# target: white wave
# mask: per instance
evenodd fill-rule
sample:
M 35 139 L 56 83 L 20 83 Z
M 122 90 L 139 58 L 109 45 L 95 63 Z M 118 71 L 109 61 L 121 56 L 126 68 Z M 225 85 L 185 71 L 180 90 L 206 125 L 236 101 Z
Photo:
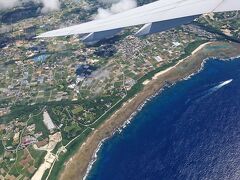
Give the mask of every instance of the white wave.
M 104 139 L 99 142 L 101 143 L 99 143 L 97 148 L 94 153 L 92 157 L 92 159 L 88 165 L 88 167 L 84 177 L 83 176 L 83 180 L 86 180 L 87 176 L 89 175 L 90 171 L 92 168 L 94 164 L 97 160 L 98 156 L 98 152 L 99 152 L 103 144 L 108 138 L 104 138 Z

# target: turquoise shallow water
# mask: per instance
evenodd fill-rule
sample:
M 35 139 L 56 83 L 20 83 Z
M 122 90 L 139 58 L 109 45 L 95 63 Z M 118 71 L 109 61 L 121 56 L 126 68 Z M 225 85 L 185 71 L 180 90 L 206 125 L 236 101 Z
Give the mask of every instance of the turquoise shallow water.
M 101 149 L 98 153 L 98 159 L 94 165 L 88 177 L 89 180 L 124 180 L 128 179 L 133 180 L 147 179 L 152 180 L 197 180 L 201 179 L 218 180 L 234 180 L 240 179 L 240 58 L 230 61 L 209 60 L 205 65 L 203 70 L 188 80 L 182 81 L 171 87 L 167 88 L 160 94 L 147 103 L 141 111 L 133 118 L 132 123 L 123 130 L 121 134 L 116 134 L 104 143 Z

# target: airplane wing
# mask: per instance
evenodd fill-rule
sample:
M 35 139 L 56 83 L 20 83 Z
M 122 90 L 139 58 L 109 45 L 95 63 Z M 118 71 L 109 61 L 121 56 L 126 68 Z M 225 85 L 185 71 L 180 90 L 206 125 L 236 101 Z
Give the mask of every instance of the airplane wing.
M 110 37 L 114 35 L 122 30 L 122 28 L 139 25 L 145 25 L 135 34 L 138 36 L 146 35 L 167 30 L 168 29 L 184 24 L 190 23 L 192 21 L 197 17 L 203 14 L 214 12 L 220 12 L 240 10 L 240 0 L 160 0 L 155 2 L 132 9 L 118 14 L 112 15 L 104 19 L 96 20 L 60 29 L 47 32 L 39 35 L 37 38 L 51 37 L 72 35 L 81 34 L 87 34 L 82 40 L 86 42 L 98 41 L 105 38 Z

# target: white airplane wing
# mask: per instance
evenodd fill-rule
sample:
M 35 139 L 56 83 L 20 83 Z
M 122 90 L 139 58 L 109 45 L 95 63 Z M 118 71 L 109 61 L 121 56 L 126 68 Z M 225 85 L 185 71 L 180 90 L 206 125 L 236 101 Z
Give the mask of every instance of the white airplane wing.
M 39 35 L 37 38 L 51 37 L 72 35 L 81 34 L 88 34 L 81 40 L 88 42 L 97 41 L 114 35 L 123 29 L 121 28 L 139 25 L 145 25 L 135 34 L 138 36 L 150 34 L 163 31 L 184 24 L 186 24 L 192 21 L 197 17 L 203 14 L 214 12 L 220 12 L 240 10 L 240 0 L 160 0 L 155 2 L 132 9 L 118 14 L 113 15 L 103 19 L 95 20 L 77 25 L 72 26 L 60 29 L 47 32 Z

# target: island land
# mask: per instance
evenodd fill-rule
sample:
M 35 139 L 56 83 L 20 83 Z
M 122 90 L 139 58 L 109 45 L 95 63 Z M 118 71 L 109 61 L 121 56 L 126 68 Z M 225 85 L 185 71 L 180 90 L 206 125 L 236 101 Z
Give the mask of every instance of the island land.
M 162 71 L 154 74 L 147 79 L 143 80 L 144 88 L 139 92 L 132 98 L 125 103 L 103 123 L 94 131 L 93 131 L 75 154 L 69 161 L 65 163 L 65 167 L 61 174 L 60 179 L 64 180 L 65 179 L 84 179 L 92 164 L 90 163 L 96 158 L 95 153 L 102 141 L 112 136 L 116 130 L 122 126 L 139 108 L 143 104 L 151 97 L 162 90 L 164 86 L 173 84 L 193 74 L 198 72 L 203 66 L 204 62 L 208 59 L 212 57 L 216 57 L 220 59 L 229 59 L 232 57 L 236 57 L 240 55 L 240 44 L 236 43 L 228 42 L 212 42 L 210 43 L 206 43 L 201 45 L 193 51 L 188 57 L 184 58 L 171 66 L 166 68 Z
M 134 36 L 140 27 L 127 28 L 116 36 L 93 45 L 85 45 L 79 36 L 70 36 L 46 39 L 35 39 L 37 35 L 47 31 L 88 21 L 96 14 L 99 7 L 108 8 L 103 2 L 88 0 L 63 0 L 61 4 L 61 10 L 41 14 L 42 4 L 36 1 L 17 4 L 16 8 L 0 10 L 0 179 L 48 179 L 52 180 L 59 179 L 60 175 L 68 178 L 67 172 L 77 178 L 85 177 L 90 161 L 94 159 L 93 155 L 99 147 L 101 140 L 111 136 L 113 132 L 124 124 L 131 114 L 144 103 L 146 99 L 163 87 L 168 85 L 200 69 L 196 65 L 198 61 L 189 59 L 199 55 L 199 51 L 204 51 L 207 47 L 206 55 L 200 57 L 200 63 L 205 57 L 215 56 L 234 55 L 238 52 L 237 45 L 226 41 L 240 43 L 240 31 L 239 12 L 231 12 L 210 14 L 199 17 L 196 21 L 167 31 L 140 38 Z M 138 0 L 138 6 L 151 2 L 151 0 Z M 76 162 L 76 167 L 72 169 L 72 162 Z M 83 158 L 78 160 L 78 154 L 82 154 Z M 216 43 L 205 45 L 206 42 L 217 42 Z M 189 60 L 190 65 L 185 64 Z M 170 72 L 172 76 L 166 76 Z

